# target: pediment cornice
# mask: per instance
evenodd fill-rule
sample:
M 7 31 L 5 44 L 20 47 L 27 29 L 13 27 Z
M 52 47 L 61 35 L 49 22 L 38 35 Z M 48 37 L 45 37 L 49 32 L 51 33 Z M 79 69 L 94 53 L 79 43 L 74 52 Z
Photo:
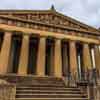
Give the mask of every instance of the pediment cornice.
M 96 32 L 100 32 L 99 30 L 95 28 L 82 23 L 74 19 L 64 15 L 60 13 L 55 10 L 49 9 L 51 10 L 2 10 L 0 11 L 0 15 L 8 15 L 6 16 L 17 18 L 31 21 L 40 22 L 46 24 L 58 25 L 62 27 L 68 27 L 82 30 L 87 31 Z

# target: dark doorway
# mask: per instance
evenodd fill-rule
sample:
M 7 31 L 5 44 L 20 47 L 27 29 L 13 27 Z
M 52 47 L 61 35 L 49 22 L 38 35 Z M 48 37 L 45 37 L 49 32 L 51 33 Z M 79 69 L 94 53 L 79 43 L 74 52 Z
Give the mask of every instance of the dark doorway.
M 20 35 L 15 35 L 12 37 L 12 41 L 11 44 L 12 42 L 11 47 L 10 53 L 9 66 L 10 66 L 9 69 L 10 67 L 9 72 L 13 73 L 17 73 L 18 69 L 19 60 L 21 47 L 22 40 L 22 36 Z
M 3 32 L 0 32 L 0 52 L 2 47 L 3 42 L 4 34 Z
M 54 58 L 53 60 L 54 56 L 53 58 L 54 54 L 54 40 L 52 39 L 47 39 L 46 44 L 46 62 L 45 66 L 46 64 L 45 71 L 45 75 L 46 75 L 50 76 L 48 75 L 52 76 L 53 74 L 53 69 L 54 65 L 53 67 Z
M 69 46 L 68 42 L 64 41 L 62 41 L 62 72 L 64 77 L 69 77 L 70 72 L 69 61 Z
M 78 44 L 77 45 L 77 56 L 78 66 L 77 70 L 78 68 L 78 77 L 81 81 L 84 77 L 84 72 L 83 59 L 83 47 L 81 43 L 80 43 Z
M 34 74 L 35 76 L 36 72 L 36 64 L 37 66 L 36 62 L 37 64 L 37 59 L 38 47 L 39 39 L 36 37 L 30 37 L 29 48 L 29 57 L 28 61 L 29 59 L 28 64 L 28 74 Z

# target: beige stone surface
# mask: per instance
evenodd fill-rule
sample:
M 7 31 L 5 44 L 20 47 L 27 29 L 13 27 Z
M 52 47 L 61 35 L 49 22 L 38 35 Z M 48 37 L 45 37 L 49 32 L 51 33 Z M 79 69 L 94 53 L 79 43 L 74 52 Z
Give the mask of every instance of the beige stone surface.
M 9 32 L 5 32 L 4 37 L 4 38 L 1 50 L 0 55 L 0 74 L 6 74 L 9 68 L 8 64 L 9 60 L 10 53 L 11 43 L 11 33 Z
M 7 84 L 0 84 L 0 100 L 15 100 L 16 91 L 16 87 L 13 85 L 8 84 L 10 85 Z
M 99 46 L 98 45 L 94 47 L 94 51 L 95 59 L 96 68 L 100 73 L 100 55 Z
M 9 84 L 6 80 L 0 79 L 0 85 L 9 85 Z
M 22 44 L 21 49 L 19 63 L 18 70 L 18 74 L 23 75 L 27 75 L 28 61 L 29 47 L 29 36 L 28 35 L 24 35 L 22 40 Z
M 37 56 L 38 54 L 37 59 L 37 67 L 36 70 L 37 68 L 36 72 L 37 70 L 36 74 L 39 76 L 44 76 L 45 74 L 45 63 L 46 49 L 46 38 L 44 37 L 40 37 L 40 39 L 38 48 L 38 52 Z
M 75 76 L 77 73 L 77 65 L 78 67 L 77 63 L 76 50 L 76 45 L 75 41 L 70 41 L 69 44 L 70 50 L 69 48 L 70 52 L 69 50 L 70 54 L 70 70 L 72 77 L 76 77 Z
M 14 26 L 9 26 L 11 25 L 7 26 L 9 25 L 0 24 L 0 29 L 11 31 L 15 31 L 22 32 L 25 34 L 37 34 L 41 36 L 52 36 L 56 38 L 64 39 L 69 40 L 67 39 L 78 41 L 90 43 L 100 44 L 100 40 L 99 39 L 95 39 L 86 37 L 74 36 L 67 33 L 66 34 L 58 33 L 51 32 L 38 30 L 27 28 L 18 27 Z
M 56 39 L 55 41 L 54 54 L 54 76 L 58 77 L 62 77 L 62 63 L 61 50 L 61 40 L 60 39 Z
M 83 64 L 85 71 L 90 70 L 91 70 L 92 66 L 92 61 L 91 57 L 90 52 L 89 44 L 83 44 Z

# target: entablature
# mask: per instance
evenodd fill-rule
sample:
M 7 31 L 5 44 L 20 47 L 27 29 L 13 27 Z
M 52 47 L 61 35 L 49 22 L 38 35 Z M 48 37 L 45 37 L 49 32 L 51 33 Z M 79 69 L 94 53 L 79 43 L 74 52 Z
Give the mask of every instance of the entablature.
M 55 32 L 51 32 L 44 30 L 34 29 L 22 27 L 13 26 L 2 24 L 0 24 L 0 30 L 4 32 L 10 31 L 7 33 L 11 33 L 12 35 L 15 34 L 30 35 L 30 36 L 34 35 L 35 37 L 35 35 L 40 37 L 44 37 L 49 38 L 47 37 L 52 37 L 56 39 L 60 39 L 68 41 L 70 40 L 73 41 L 86 43 L 100 45 L 100 39 L 84 37 L 72 35 L 59 33 Z
M 33 29 L 42 30 L 51 32 L 55 33 L 53 32 L 57 33 L 55 32 L 67 35 L 77 36 L 84 37 L 92 38 L 97 39 L 100 37 L 100 34 L 96 32 L 85 31 L 83 30 L 73 28 L 67 27 L 62 27 L 58 25 L 47 24 L 39 22 L 33 21 L 27 21 L 23 19 L 23 20 L 18 18 L 6 16 L 1 16 L 0 14 L 0 24 L 3 24 L 13 26 L 21 27 Z

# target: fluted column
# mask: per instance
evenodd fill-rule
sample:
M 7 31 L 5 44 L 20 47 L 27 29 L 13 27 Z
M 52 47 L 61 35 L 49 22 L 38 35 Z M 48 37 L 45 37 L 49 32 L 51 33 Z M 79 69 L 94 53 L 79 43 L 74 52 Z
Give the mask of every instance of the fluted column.
M 58 77 L 62 77 L 62 62 L 61 49 L 61 41 L 62 40 L 59 39 L 55 40 L 54 54 L 54 76 Z
M 70 58 L 70 68 L 71 76 L 74 77 L 75 77 L 75 76 L 77 73 L 77 65 L 78 67 L 77 63 L 77 59 L 76 55 L 77 57 L 76 50 L 76 45 L 75 41 L 71 41 L 69 42 L 69 46 L 70 50 L 69 48 L 70 52 L 69 50 Z
M 21 49 L 19 62 L 18 73 L 18 74 L 25 75 L 27 74 L 28 64 L 29 48 L 29 36 L 28 35 L 24 35 L 22 41 Z
M 85 70 L 86 73 L 89 69 L 90 71 L 92 67 L 91 55 L 90 54 L 89 45 L 87 44 L 83 44 L 83 66 Z
M 8 67 L 8 65 L 10 53 L 11 43 L 11 33 L 9 32 L 5 32 L 4 37 L 4 38 L 1 50 L 0 55 L 0 74 L 6 74 L 8 70 L 9 65 Z
M 37 72 L 36 72 L 38 76 L 44 76 L 45 72 L 45 63 L 46 49 L 46 38 L 44 37 L 40 37 L 39 46 L 38 45 L 38 50 L 37 63 L 37 69 L 36 67 L 37 71 L 36 69 Z
M 95 62 L 96 68 L 100 74 L 100 55 L 99 46 L 95 46 L 94 49 Z

